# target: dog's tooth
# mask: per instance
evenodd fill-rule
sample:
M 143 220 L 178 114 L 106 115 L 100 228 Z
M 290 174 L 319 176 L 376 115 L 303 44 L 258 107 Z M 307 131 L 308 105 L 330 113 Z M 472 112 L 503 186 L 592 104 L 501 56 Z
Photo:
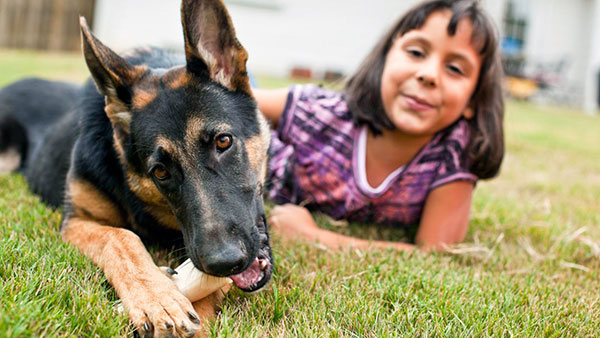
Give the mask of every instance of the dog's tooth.
M 261 270 L 264 270 L 267 266 L 268 264 L 266 260 L 261 260 L 260 263 Z
M 258 283 L 264 279 L 265 273 L 263 272 L 262 271 L 258 279 L 258 280 L 255 284 L 254 283 L 252 287 L 256 287 Z

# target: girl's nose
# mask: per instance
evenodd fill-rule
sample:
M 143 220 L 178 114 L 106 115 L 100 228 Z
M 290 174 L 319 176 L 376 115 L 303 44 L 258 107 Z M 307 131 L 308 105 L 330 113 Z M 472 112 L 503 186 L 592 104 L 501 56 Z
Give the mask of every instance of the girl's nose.
M 423 63 L 420 68 L 416 75 L 419 82 L 427 87 L 436 87 L 438 83 L 438 79 L 439 67 L 438 62 L 436 62 L 435 58 L 431 58 Z
M 418 78 L 419 82 L 426 86 L 427 87 L 435 87 L 436 85 L 436 83 L 435 78 L 429 76 L 423 75 L 419 75 Z

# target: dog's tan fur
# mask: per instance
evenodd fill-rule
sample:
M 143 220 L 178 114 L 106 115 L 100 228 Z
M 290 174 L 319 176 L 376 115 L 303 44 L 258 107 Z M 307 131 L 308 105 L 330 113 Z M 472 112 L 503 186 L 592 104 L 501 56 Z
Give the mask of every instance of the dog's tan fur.
M 184 68 L 182 67 L 168 71 L 163 78 L 163 83 L 169 88 L 174 89 L 184 87 L 190 84 L 192 79 Z

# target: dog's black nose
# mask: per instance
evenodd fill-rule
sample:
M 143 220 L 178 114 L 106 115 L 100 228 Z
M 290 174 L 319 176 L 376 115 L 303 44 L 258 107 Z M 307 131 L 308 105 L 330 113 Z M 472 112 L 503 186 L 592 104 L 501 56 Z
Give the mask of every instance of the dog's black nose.
M 247 256 L 238 248 L 231 246 L 211 255 L 205 256 L 203 264 L 205 271 L 210 274 L 220 276 L 230 276 L 242 272 L 248 261 Z

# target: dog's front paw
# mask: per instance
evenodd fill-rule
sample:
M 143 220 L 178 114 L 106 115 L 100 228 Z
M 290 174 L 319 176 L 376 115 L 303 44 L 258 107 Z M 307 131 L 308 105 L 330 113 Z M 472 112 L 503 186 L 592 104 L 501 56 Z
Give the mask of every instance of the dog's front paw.
M 193 337 L 201 328 L 201 322 L 190 301 L 180 293 L 173 282 L 160 272 L 151 277 L 145 276 L 137 276 L 137 287 L 131 288 L 127 295 L 122 298 L 122 303 L 139 337 Z

